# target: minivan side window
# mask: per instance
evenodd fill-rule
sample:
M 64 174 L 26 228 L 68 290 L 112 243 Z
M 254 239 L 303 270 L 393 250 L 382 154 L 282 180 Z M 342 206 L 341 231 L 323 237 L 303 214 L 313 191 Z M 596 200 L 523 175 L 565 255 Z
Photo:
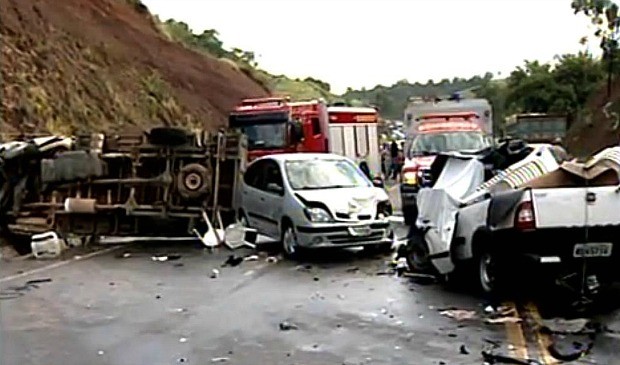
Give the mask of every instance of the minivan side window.
M 273 184 L 277 186 L 282 189 L 284 188 L 283 179 L 280 167 L 275 161 L 266 161 L 264 168 L 264 177 L 262 185 L 260 190 L 269 190 L 268 187 L 269 184 Z
M 257 162 L 249 166 L 244 174 L 243 178 L 245 184 L 255 188 L 260 189 L 261 188 L 261 184 L 262 170 L 264 169 L 266 161 L 257 161 Z

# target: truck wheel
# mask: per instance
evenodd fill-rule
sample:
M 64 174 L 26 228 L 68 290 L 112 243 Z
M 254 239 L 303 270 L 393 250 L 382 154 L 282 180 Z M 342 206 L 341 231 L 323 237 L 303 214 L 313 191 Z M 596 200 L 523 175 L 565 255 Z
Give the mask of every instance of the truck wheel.
M 407 243 L 406 260 L 410 270 L 414 272 L 427 273 L 433 273 L 433 267 L 429 257 L 429 252 L 427 244 L 421 231 L 415 228 L 411 228 Z
M 478 288 L 484 293 L 489 294 L 497 292 L 498 272 L 498 268 L 496 256 L 489 252 L 484 252 L 477 257 Z
M 405 224 L 409 226 L 414 226 L 417 218 L 417 207 L 415 206 L 403 206 L 402 210 Z
M 148 140 L 152 145 L 169 146 L 178 146 L 186 144 L 189 140 L 187 131 L 183 129 L 179 128 L 167 127 L 156 127 L 152 128 L 148 134 Z
M 196 199 L 209 193 L 211 188 L 211 175 L 209 169 L 202 165 L 196 163 L 192 163 L 183 167 L 179 172 L 177 176 L 177 188 L 179 195 L 187 199 Z

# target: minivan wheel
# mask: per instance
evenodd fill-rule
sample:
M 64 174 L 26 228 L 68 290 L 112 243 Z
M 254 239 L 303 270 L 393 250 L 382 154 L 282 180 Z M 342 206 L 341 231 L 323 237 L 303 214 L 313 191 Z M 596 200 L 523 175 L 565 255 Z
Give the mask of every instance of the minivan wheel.
M 296 234 L 291 226 L 287 226 L 284 231 L 282 237 L 282 243 L 284 254 L 288 257 L 295 257 L 298 251 L 298 247 Z

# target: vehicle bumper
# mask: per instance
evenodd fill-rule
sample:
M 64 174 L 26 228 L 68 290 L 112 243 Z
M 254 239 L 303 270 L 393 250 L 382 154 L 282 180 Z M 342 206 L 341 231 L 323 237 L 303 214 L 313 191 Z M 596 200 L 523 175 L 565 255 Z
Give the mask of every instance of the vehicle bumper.
M 350 247 L 370 245 L 388 244 L 393 242 L 393 238 L 392 229 L 389 221 L 384 220 L 382 221 L 373 221 L 349 223 L 344 222 L 330 223 L 314 224 L 296 227 L 296 232 L 298 245 L 302 247 L 311 248 L 344 247 Z M 370 227 L 369 234 L 360 236 L 351 233 L 350 228 L 360 228 L 363 227 Z
M 589 227 L 587 237 L 585 228 L 571 228 L 539 229 L 528 232 L 522 232 L 514 230 L 503 231 L 493 234 L 492 242 L 497 242 L 493 246 L 495 252 L 506 258 L 507 262 L 518 265 L 537 265 L 544 267 L 544 271 L 549 274 L 557 273 L 566 274 L 581 270 L 585 262 L 587 271 L 596 274 L 602 274 L 617 281 L 620 277 L 620 226 Z M 611 257 L 594 257 L 588 258 L 574 257 L 573 252 L 576 244 L 585 243 L 612 243 Z

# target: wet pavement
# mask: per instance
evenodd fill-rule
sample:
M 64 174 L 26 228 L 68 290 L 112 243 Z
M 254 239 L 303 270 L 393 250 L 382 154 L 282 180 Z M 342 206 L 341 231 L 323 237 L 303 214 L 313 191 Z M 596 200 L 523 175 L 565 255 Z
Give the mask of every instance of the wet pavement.
M 303 263 L 284 260 L 269 262 L 263 252 L 257 261 L 246 261 L 234 267 L 221 267 L 231 252 L 224 249 L 211 254 L 197 245 L 153 245 L 139 244 L 79 260 L 69 260 L 48 269 L 38 267 L 32 276 L 27 271 L 12 279 L 21 264 L 16 262 L 5 263 L 0 270 L 2 332 L 1 363 L 6 365 L 81 364 L 203 364 L 218 361 L 237 364 L 482 364 L 480 352 L 492 342 L 500 343 L 505 353 L 521 353 L 547 364 L 539 348 L 540 338 L 531 338 L 514 324 L 487 324 L 483 322 L 485 302 L 472 293 L 460 292 L 440 284 L 422 285 L 389 272 L 390 256 L 369 256 L 360 251 L 327 251 L 311 256 Z M 599 339 L 590 356 L 578 363 L 616 364 L 620 338 L 610 333 Z M 450 308 L 476 311 L 476 318 L 459 321 L 441 315 L 439 311 Z M 37 284 L 14 298 L 4 296 L 15 286 L 40 278 L 52 278 L 51 282 Z M 153 254 L 181 254 L 178 260 L 159 262 L 152 261 Z M 620 323 L 620 314 L 616 310 L 601 318 L 609 324 Z M 212 278 L 213 269 L 220 271 L 218 278 Z M 239 249 L 234 255 L 251 254 Z M 525 342 L 519 345 L 520 330 Z
M 81 251 L 76 259 L 70 254 L 60 261 L 14 260 L 0 265 L 0 343 L 0 364 L 5 365 L 93 364 L 135 365 L 228 363 L 233 364 L 422 364 L 483 364 L 481 352 L 495 343 L 500 347 L 494 352 L 536 360 L 541 364 L 557 364 L 548 347 L 554 341 L 574 352 L 577 343 L 595 341 L 590 352 L 573 364 L 620 365 L 620 290 L 612 294 L 590 313 L 574 313 L 561 305 L 569 300 L 544 288 L 525 294 L 520 287 L 514 289 L 515 296 L 494 303 L 516 311 L 512 316 L 519 320 L 490 325 L 483 320 L 496 314 L 484 311 L 490 302 L 464 289 L 436 283 L 422 283 L 410 277 L 396 275 L 390 267 L 391 255 L 369 255 L 357 250 L 322 251 L 308 256 L 303 262 L 267 259 L 270 253 L 260 252 L 257 261 L 243 261 L 237 266 L 221 267 L 230 255 L 243 256 L 255 253 L 247 250 L 208 252 L 197 243 L 148 243 Z M 540 330 L 543 317 L 578 315 L 593 319 L 600 327 L 595 336 L 542 334 Z M 458 320 L 441 314 L 447 309 L 458 309 L 475 318 Z M 177 259 L 163 262 L 153 261 L 152 256 L 160 254 L 180 255 Z M 47 278 L 53 281 L 26 284 L 30 280 Z M 398 194 L 393 187 L 390 195 Z

